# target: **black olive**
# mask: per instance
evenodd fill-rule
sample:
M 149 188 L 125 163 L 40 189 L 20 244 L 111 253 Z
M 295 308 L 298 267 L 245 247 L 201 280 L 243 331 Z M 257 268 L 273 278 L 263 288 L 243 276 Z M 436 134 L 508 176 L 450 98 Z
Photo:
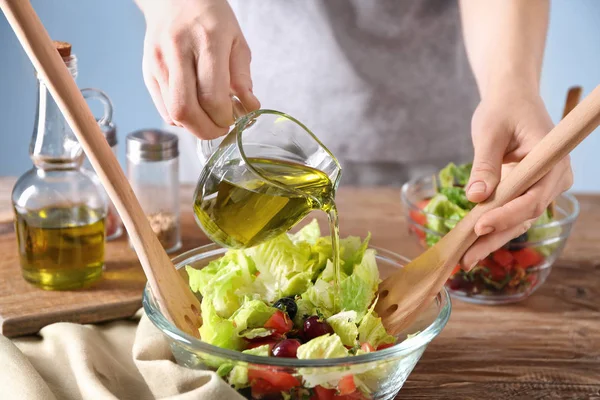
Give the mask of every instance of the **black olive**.
M 526 231 L 525 233 L 524 233 L 518 237 L 513 239 L 509 242 L 507 246 L 508 250 L 518 250 L 522 248 L 523 247 L 522 245 L 528 241 L 528 235 Z
M 289 317 L 293 320 L 295 317 L 298 311 L 296 303 L 293 299 L 294 298 L 286 297 L 278 300 L 274 303 L 273 307 L 277 308 L 287 313 Z

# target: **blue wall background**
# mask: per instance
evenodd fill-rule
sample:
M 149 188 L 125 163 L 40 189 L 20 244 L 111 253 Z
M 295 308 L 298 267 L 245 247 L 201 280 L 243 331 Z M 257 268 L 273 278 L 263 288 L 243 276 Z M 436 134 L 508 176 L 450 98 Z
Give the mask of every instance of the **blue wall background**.
M 145 88 L 141 72 L 142 48 L 145 23 L 133 0 L 76 1 L 58 0 L 32 0 L 32 4 L 52 37 L 70 41 L 79 59 L 79 87 L 96 87 L 105 90 L 113 100 L 120 144 L 119 159 L 124 164 L 124 139 L 127 132 L 146 127 L 160 127 L 162 123 Z M 567 89 L 572 85 L 583 85 L 585 97 L 600 81 L 600 0 L 553 0 L 549 35 L 542 78 L 542 95 L 555 122 L 560 119 Z M 32 67 L 3 15 L 0 19 L 0 175 L 19 175 L 29 168 L 28 147 L 34 121 L 36 86 Z M 572 156 L 575 173 L 574 191 L 589 191 L 600 192 L 600 132 L 596 131 Z M 95 103 L 92 108 L 98 116 L 101 108 Z

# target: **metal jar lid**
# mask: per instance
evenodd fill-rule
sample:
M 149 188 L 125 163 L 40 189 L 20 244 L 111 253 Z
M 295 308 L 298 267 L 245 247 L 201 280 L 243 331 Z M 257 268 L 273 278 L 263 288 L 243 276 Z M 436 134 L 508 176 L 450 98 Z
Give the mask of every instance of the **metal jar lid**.
M 127 157 L 135 161 L 163 161 L 173 159 L 179 156 L 178 147 L 178 137 L 174 134 L 156 129 L 146 129 L 133 132 L 127 135 L 126 146 Z

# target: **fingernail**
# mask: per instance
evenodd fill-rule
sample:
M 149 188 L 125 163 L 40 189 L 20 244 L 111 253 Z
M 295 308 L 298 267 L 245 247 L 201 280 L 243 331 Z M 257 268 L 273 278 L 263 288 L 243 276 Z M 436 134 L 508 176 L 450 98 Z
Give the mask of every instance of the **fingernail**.
M 482 236 L 487 235 L 493 232 L 494 232 L 495 228 L 491 226 L 484 226 L 483 228 L 479 229 L 478 236 Z
M 471 194 L 475 194 L 484 193 L 486 190 L 486 184 L 482 181 L 476 181 L 471 184 L 468 189 L 468 193 Z

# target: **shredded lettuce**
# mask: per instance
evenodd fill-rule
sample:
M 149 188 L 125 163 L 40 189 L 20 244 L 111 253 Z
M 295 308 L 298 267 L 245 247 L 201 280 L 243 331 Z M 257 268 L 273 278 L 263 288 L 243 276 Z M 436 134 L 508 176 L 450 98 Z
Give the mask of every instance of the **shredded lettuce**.
M 385 332 L 380 332 L 379 320 L 373 315 L 372 306 L 380 279 L 374 249 L 368 249 L 370 234 L 364 241 L 357 237 L 347 237 L 340 240 L 341 272 L 340 297 L 336 299 L 334 272 L 330 237 L 322 237 L 318 223 L 314 220 L 294 234 L 284 234 L 252 248 L 240 250 L 228 250 L 223 257 L 211 262 L 202 270 L 186 267 L 191 289 L 202 296 L 201 307 L 203 319 L 200 334 L 203 341 L 220 347 L 239 351 L 247 346 L 247 340 L 257 339 L 270 336 L 274 330 L 265 328 L 265 324 L 277 310 L 273 305 L 275 301 L 287 296 L 293 296 L 298 309 L 294 321 L 295 328 L 301 328 L 306 317 L 316 315 L 327 320 L 334 330 L 333 334 L 319 337 L 301 345 L 298 351 L 298 358 L 305 359 L 343 357 L 351 355 L 345 346 L 356 348 L 360 339 L 374 340 L 373 345 L 386 340 Z M 206 364 L 218 369 L 220 376 L 229 376 L 229 382 L 236 387 L 240 388 L 247 384 L 247 367 L 201 358 Z M 338 370 L 327 377 L 317 376 L 305 370 L 309 377 L 302 378 L 326 384 L 333 384 L 343 377 Z M 269 356 L 268 345 L 244 352 L 250 354 Z
M 344 346 L 339 336 L 335 334 L 331 335 L 328 334 L 317 337 L 302 345 L 297 350 L 297 359 L 322 359 L 347 357 L 349 355 L 348 351 Z M 307 387 L 314 387 L 318 385 L 330 388 L 336 386 L 340 379 L 344 377 L 347 373 L 344 369 L 338 367 L 329 369 L 319 368 L 301 368 L 298 372 L 302 375 L 303 385 Z
M 543 241 L 549 238 L 559 238 L 562 230 L 561 225 L 546 228 L 542 228 L 539 226 L 552 222 L 552 218 L 548 209 L 535 221 L 535 222 L 532 228 L 528 232 L 528 242 L 534 243 Z M 546 257 L 550 256 L 559 245 L 561 241 L 557 240 L 555 242 L 536 246 L 536 250 L 541 254 Z
M 276 309 L 267 305 L 262 301 L 246 297 L 244 302 L 242 305 L 230 318 L 236 328 L 238 333 L 248 329 L 262 328 L 268 319 L 275 313 Z
M 375 253 L 374 249 L 370 249 L 365 252 L 360 263 L 355 268 L 352 275 L 342 281 L 341 286 L 341 309 L 346 311 L 355 310 L 361 318 L 366 313 L 375 295 L 379 281 L 379 274 L 376 262 Z
M 335 333 L 339 336 L 344 346 L 354 347 L 356 343 L 358 332 L 357 324 L 358 316 L 356 311 L 350 310 L 352 311 L 342 311 L 328 318 L 327 321 L 333 329 Z
M 204 269 L 198 270 L 189 267 L 185 267 L 189 277 L 189 284 L 193 291 L 200 292 L 204 298 L 211 298 L 216 313 L 221 317 L 228 318 L 240 307 L 245 295 L 251 293 L 251 288 L 256 270 L 254 264 L 250 259 L 240 252 L 236 251 L 229 251 L 222 259 L 212 263 Z
M 311 278 L 314 274 L 315 261 L 312 255 L 311 247 L 307 242 L 301 241 L 294 243 L 286 233 L 271 240 L 254 247 L 243 250 L 244 254 L 254 261 L 258 274 L 254 287 L 255 293 L 259 293 L 263 299 L 269 302 L 273 302 L 282 297 L 299 294 L 305 291 L 310 285 Z
M 203 341 L 216 346 L 228 349 L 237 350 L 242 350 L 244 344 L 241 338 L 237 335 L 237 331 L 232 321 L 220 317 L 216 311 L 212 301 L 201 301 L 201 309 L 203 321 L 202 325 L 199 330 L 201 338 Z
M 393 336 L 388 334 L 383 325 L 381 320 L 374 311 L 375 302 L 373 305 L 362 319 L 358 328 L 358 336 L 360 344 L 367 343 L 376 348 L 381 345 L 395 343 L 397 339 Z
M 455 186 L 460 186 L 464 187 L 468 182 L 472 168 L 472 164 L 465 164 L 458 166 L 453 163 L 449 163 L 446 167 L 439 172 L 439 176 L 440 186 L 443 188 L 447 188 Z
M 426 228 L 438 234 L 426 232 L 425 242 L 430 247 L 437 243 L 441 237 L 452 229 L 475 205 L 466 198 L 465 186 L 468 182 L 473 164 L 456 165 L 450 162 L 446 167 L 441 170 L 438 175 L 439 186 L 436 193 L 430 200 L 424 210 L 427 214 Z M 531 243 L 543 242 L 548 239 L 559 237 L 562 227 L 540 228 L 541 225 L 551 222 L 553 217 L 548 209 L 536 221 L 533 226 L 527 233 L 528 237 L 527 241 Z M 545 257 L 549 256 L 559 244 L 557 239 L 556 243 L 549 243 L 536 246 L 536 250 Z
M 248 386 L 248 367 L 244 365 L 240 364 L 235 366 L 230 369 L 228 380 L 229 384 L 233 386 L 238 390 Z M 241 353 L 267 357 L 269 355 L 269 345 L 263 345 L 255 348 L 242 351 Z M 223 367 L 225 371 L 230 367 L 228 366 Z
M 311 222 L 306 225 L 296 233 L 290 235 L 291 240 L 295 243 L 301 242 L 305 242 L 311 245 L 315 245 L 321 237 L 321 233 L 319 225 L 317 220 L 313 219 Z
M 344 346 L 339 336 L 335 334 L 327 334 L 315 338 L 297 348 L 297 359 L 323 359 L 344 357 L 348 356 L 348 351 Z
M 427 214 L 427 228 L 433 231 L 443 234 L 447 233 L 451 229 L 465 216 L 467 215 L 468 211 L 461 208 L 457 205 L 453 203 L 443 194 L 438 194 L 431 198 L 431 199 L 424 209 Z

